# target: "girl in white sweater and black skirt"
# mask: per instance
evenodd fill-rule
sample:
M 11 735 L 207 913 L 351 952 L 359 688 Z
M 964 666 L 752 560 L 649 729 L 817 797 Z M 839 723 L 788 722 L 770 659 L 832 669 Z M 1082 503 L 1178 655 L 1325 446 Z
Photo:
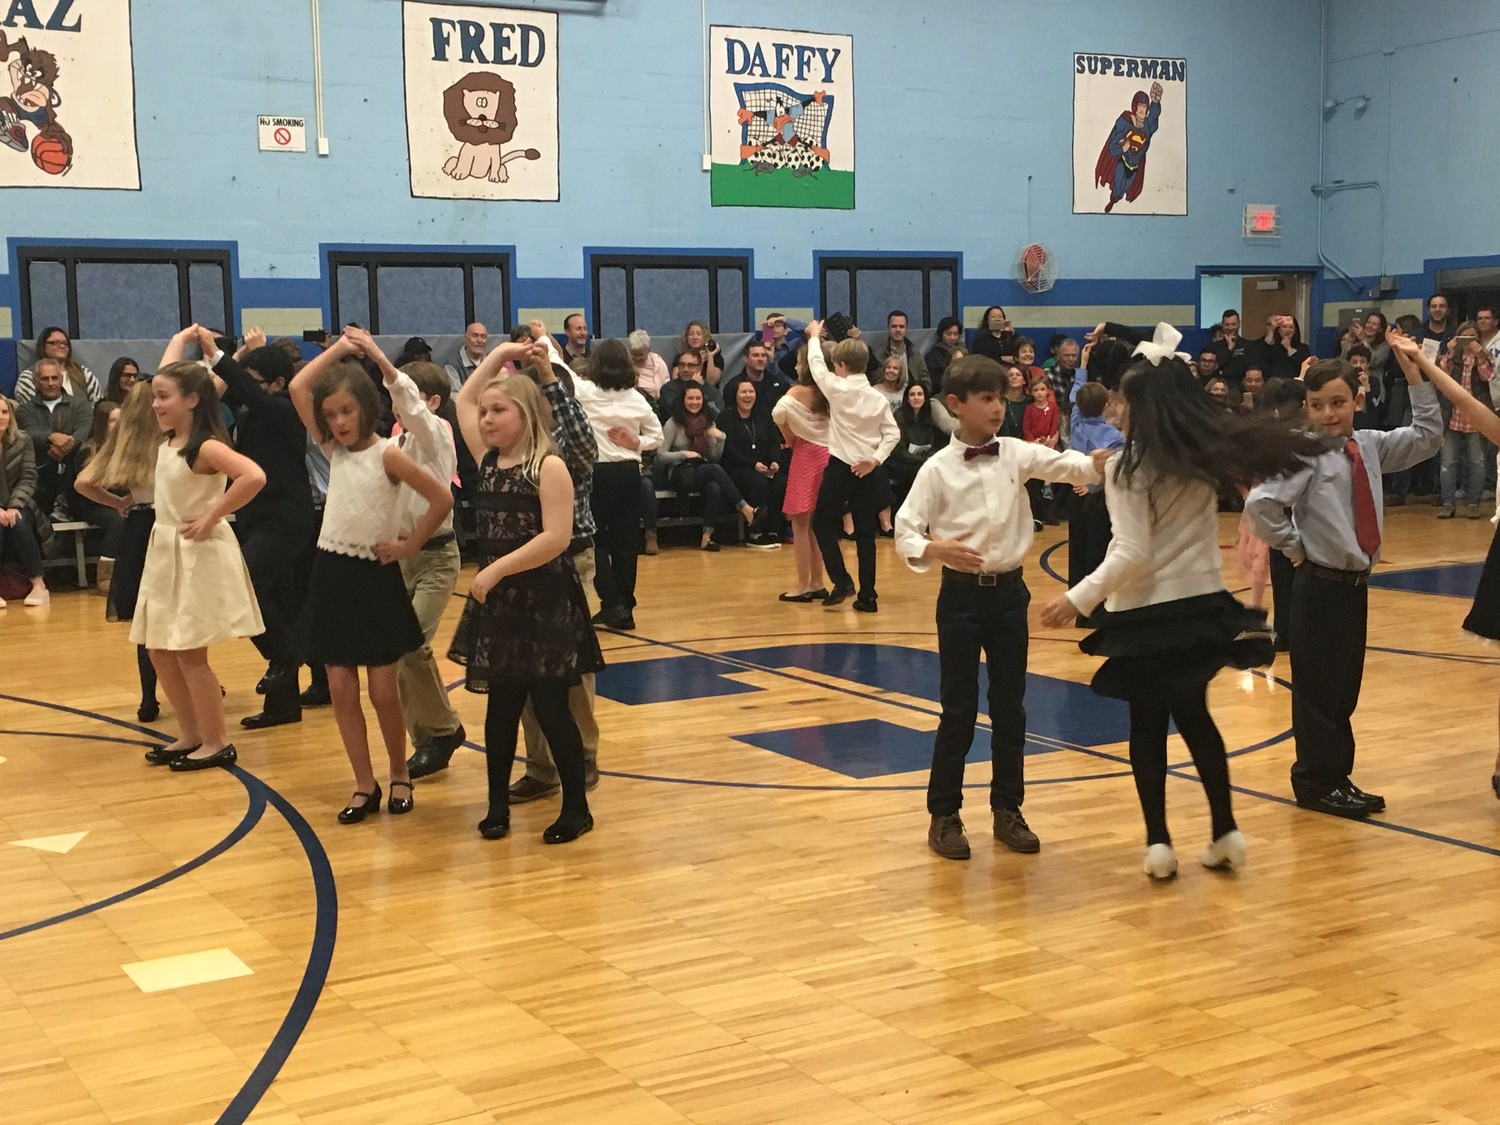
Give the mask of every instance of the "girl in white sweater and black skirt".
M 1129 754 L 1148 835 L 1143 870 L 1154 879 L 1171 879 L 1178 870 L 1165 815 L 1168 726 L 1174 721 L 1192 756 L 1211 808 L 1212 840 L 1200 859 L 1205 867 L 1229 871 L 1244 864 L 1245 842 L 1234 820 L 1225 745 L 1206 703 L 1207 684 L 1223 666 L 1252 667 L 1270 664 L 1274 651 L 1264 612 L 1243 607 L 1225 588 L 1218 539 L 1217 499 L 1219 492 L 1294 469 L 1299 457 L 1323 451 L 1323 439 L 1288 427 L 1267 414 L 1234 415 L 1199 388 L 1185 363 L 1174 355 L 1177 332 L 1162 324 L 1155 343 L 1142 344 L 1123 379 L 1125 445 L 1105 470 L 1105 494 L 1114 534 L 1104 561 L 1091 575 L 1043 608 L 1042 623 L 1060 628 L 1104 603 L 1097 629 L 1081 642 L 1082 651 L 1107 658 L 1091 683 L 1098 694 L 1128 701 L 1130 712 Z

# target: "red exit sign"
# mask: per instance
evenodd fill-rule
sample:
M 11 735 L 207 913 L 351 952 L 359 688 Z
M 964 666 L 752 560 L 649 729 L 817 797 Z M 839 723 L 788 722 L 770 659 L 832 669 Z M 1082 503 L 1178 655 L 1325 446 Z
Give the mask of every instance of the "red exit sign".
M 1243 233 L 1246 238 L 1270 238 L 1279 237 L 1279 211 L 1276 206 L 1270 205 L 1251 204 L 1245 206 Z

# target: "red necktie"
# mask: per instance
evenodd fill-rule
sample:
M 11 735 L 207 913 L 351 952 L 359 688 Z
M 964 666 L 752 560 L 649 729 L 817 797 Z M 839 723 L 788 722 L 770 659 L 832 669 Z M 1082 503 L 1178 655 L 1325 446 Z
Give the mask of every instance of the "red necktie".
M 1378 550 L 1380 543 L 1378 519 L 1368 473 L 1357 442 L 1352 437 L 1346 441 L 1345 451 L 1351 462 L 1356 537 L 1359 549 L 1372 557 Z
M 971 446 L 965 449 L 964 456 L 965 461 L 981 457 L 998 455 L 998 441 L 992 441 L 985 445 L 975 447 Z

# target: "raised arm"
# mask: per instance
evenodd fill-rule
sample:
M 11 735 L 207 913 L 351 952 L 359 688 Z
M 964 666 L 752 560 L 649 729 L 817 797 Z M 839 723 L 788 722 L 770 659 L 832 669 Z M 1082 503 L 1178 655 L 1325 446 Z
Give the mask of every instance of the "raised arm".
M 1420 345 L 1409 337 L 1392 335 L 1387 337 L 1394 356 L 1406 375 L 1408 383 L 1413 383 L 1413 371 L 1425 372 L 1438 391 L 1464 411 L 1477 430 L 1492 442 L 1500 443 L 1500 419 L 1491 408 L 1485 406 L 1439 365 L 1432 362 L 1421 349 Z
M 319 379 L 340 362 L 355 356 L 356 350 L 347 337 L 341 335 L 296 373 L 289 387 L 289 393 L 299 418 L 313 442 L 326 452 L 329 444 L 323 437 L 318 426 L 314 405 L 314 390 Z
M 182 329 L 170 339 L 163 353 L 159 367 L 164 367 L 169 364 L 182 361 L 185 355 L 186 347 L 189 342 L 197 339 L 200 328 L 196 323 Z M 216 348 L 205 354 L 211 354 Z
M 419 389 L 410 377 L 395 367 L 368 332 L 362 329 L 346 328 L 344 334 L 354 346 L 377 365 L 390 396 L 394 413 L 403 430 L 431 461 L 441 466 L 456 460 L 450 435 L 443 423 L 428 407 Z
M 224 400 L 233 408 L 241 406 L 253 409 L 263 406 L 272 397 L 265 389 L 239 362 L 240 355 L 246 351 L 243 347 L 232 356 L 221 352 L 213 335 L 209 330 L 199 327 L 197 331 L 197 341 L 204 357 L 210 364 L 216 386 Z
M 505 363 L 524 358 L 532 345 L 526 342 L 503 343 L 485 356 L 465 382 L 454 400 L 455 410 L 459 423 L 461 435 L 475 462 L 481 462 L 488 450 L 479 428 L 479 409 L 481 392 L 503 368 Z

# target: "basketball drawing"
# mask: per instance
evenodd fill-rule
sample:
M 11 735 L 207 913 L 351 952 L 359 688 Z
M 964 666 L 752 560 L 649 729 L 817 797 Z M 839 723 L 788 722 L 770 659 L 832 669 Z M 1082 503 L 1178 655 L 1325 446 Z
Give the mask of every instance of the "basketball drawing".
M 39 133 L 33 140 L 31 147 L 31 155 L 34 163 L 40 170 L 51 175 L 59 175 L 68 171 L 71 166 L 71 156 L 66 147 L 57 137 Z

